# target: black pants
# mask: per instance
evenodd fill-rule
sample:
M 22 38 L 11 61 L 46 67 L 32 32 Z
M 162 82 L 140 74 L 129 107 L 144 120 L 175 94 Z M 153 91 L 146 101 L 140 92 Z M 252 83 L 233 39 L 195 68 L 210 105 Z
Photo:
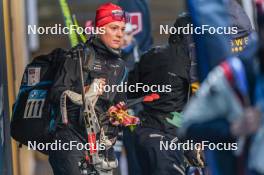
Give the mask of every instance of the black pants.
M 135 132 L 131 132 L 129 128 L 124 128 L 123 133 L 123 140 L 126 151 L 127 157 L 128 169 L 129 175 L 144 175 L 141 172 L 140 166 L 137 159 L 136 146 L 135 148 L 136 140 L 136 136 Z
M 170 135 L 155 129 L 140 127 L 138 127 L 135 132 L 136 132 L 136 149 L 138 160 L 142 170 L 142 174 L 147 175 L 185 175 L 185 166 L 184 162 L 183 151 L 179 150 L 170 150 L 172 149 L 165 150 L 161 150 L 160 145 L 160 141 L 167 141 L 169 142 L 175 138 L 175 136 Z
M 79 150 L 76 147 L 72 147 L 75 149 L 69 150 L 62 150 L 50 151 L 49 156 L 49 161 L 51 166 L 53 170 L 54 175 L 82 175 L 81 171 L 79 167 L 79 162 L 84 159 L 85 155 L 85 151 Z M 85 143 L 85 141 L 76 135 L 73 131 L 68 128 L 65 128 L 58 130 L 54 139 L 54 140 L 61 141 L 61 144 L 66 143 L 70 143 L 71 141 L 75 141 L 79 143 Z

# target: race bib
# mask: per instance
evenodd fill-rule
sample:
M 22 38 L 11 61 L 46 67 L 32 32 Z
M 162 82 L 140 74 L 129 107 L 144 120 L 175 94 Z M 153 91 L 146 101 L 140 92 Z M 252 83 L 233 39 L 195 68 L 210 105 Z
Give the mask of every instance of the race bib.
M 27 104 L 26 102 L 26 107 L 24 113 L 24 118 L 41 118 L 45 101 L 45 99 L 47 95 L 47 91 L 45 90 L 35 90 L 31 91 L 28 97 Z

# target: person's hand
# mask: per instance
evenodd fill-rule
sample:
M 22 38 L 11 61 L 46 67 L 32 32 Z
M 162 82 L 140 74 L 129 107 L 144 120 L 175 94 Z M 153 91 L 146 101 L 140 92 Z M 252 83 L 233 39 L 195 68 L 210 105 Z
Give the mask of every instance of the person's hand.
M 126 106 L 125 102 L 122 101 L 122 102 L 117 103 L 117 104 L 110 107 L 107 112 L 109 113 L 107 114 L 114 115 L 121 110 L 126 110 L 125 104 Z
M 85 86 L 84 87 L 85 93 L 87 93 L 89 91 L 90 87 L 89 85 Z
M 201 146 L 199 149 L 189 150 L 184 151 L 184 155 L 187 160 L 188 163 L 192 166 L 199 167 L 203 168 L 205 166 L 205 162 L 204 153 L 202 149 L 201 150 Z
M 120 126 L 125 126 L 135 125 L 139 124 L 139 118 L 136 117 L 128 114 L 127 108 L 125 103 L 123 102 L 119 102 L 119 103 L 115 105 L 110 107 L 108 110 L 109 119 L 112 124 L 112 125 L 117 126 L 122 125 Z
M 107 111 L 108 114 L 110 118 L 110 122 L 111 120 L 112 124 L 117 125 L 121 124 L 117 121 L 114 122 L 115 119 L 112 117 L 119 115 L 117 114 L 121 111 L 124 111 L 125 109 L 125 104 L 123 101 L 118 103 L 117 104 L 110 107 Z
M 98 95 L 102 95 L 104 91 L 104 87 L 106 83 L 105 84 L 106 80 L 105 78 L 101 78 L 93 80 L 98 83 L 98 85 L 94 87 L 98 89 L 94 89 L 97 91 L 98 91 Z M 87 86 L 85 86 L 85 93 L 87 93 L 89 91 L 90 87 L 89 85 Z
M 122 101 L 118 103 L 114 106 L 118 109 L 121 110 L 126 110 L 125 104 L 126 106 L 125 102 Z
M 106 83 L 106 79 L 105 78 L 101 78 L 97 80 L 99 80 L 99 95 L 102 95 L 104 91 L 104 87 Z
M 244 114 L 240 120 L 234 122 L 231 126 L 231 131 L 234 136 L 246 136 L 250 135 L 254 133 L 259 129 L 261 121 L 261 114 L 259 110 L 255 107 L 250 107 L 246 109 L 245 108 Z

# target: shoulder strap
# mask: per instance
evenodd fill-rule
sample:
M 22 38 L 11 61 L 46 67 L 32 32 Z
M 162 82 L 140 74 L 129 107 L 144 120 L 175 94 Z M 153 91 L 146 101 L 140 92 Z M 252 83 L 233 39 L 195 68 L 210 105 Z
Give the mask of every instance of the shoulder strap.
M 95 58 L 95 51 L 93 47 L 89 43 L 87 44 L 83 43 L 79 43 L 79 44 L 72 48 L 67 52 L 66 53 L 66 57 L 71 59 L 78 60 L 78 50 L 81 50 L 81 52 L 83 60 L 82 59 L 83 69 L 85 71 L 90 71 L 92 68 Z
M 95 55 L 95 51 L 93 47 L 89 45 L 86 45 L 88 46 L 84 48 L 84 55 L 83 66 L 83 70 L 86 71 L 91 71 L 92 69 L 92 67 L 94 63 L 96 54 Z

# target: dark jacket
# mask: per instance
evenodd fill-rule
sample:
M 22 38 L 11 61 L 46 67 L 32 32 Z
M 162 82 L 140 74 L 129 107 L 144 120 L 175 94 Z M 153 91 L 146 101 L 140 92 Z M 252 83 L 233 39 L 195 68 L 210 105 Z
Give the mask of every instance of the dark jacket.
M 87 69 L 87 65 L 88 61 L 83 58 L 83 64 L 84 82 L 85 86 L 91 84 L 92 80 L 96 78 L 106 78 L 106 85 L 117 85 L 126 79 L 126 70 L 124 62 L 120 59 L 120 55 L 118 51 L 110 49 L 103 44 L 99 38 L 93 38 L 84 44 L 88 52 L 88 56 L 92 51 L 88 49 L 93 49 L 95 57 L 92 64 L 91 69 Z M 66 90 L 71 90 L 81 94 L 81 84 L 79 62 L 77 57 L 76 59 L 77 47 L 73 48 L 68 52 L 68 56 L 65 62 L 61 65 L 55 78 L 54 86 L 51 89 L 50 97 L 57 107 L 59 106 L 60 98 L 61 94 Z M 108 92 L 100 96 L 96 104 L 96 111 L 98 112 L 98 116 L 107 111 L 109 107 L 115 103 L 122 101 L 126 101 L 126 97 L 125 93 Z M 75 105 L 69 100 L 67 100 L 67 109 L 69 121 L 78 128 L 78 124 L 80 111 L 80 106 Z M 89 56 L 85 58 L 91 58 Z
M 129 74 L 129 85 L 139 83 L 150 86 L 153 85 L 158 85 L 162 86 L 171 85 L 171 92 L 163 92 L 159 93 L 160 99 L 150 103 L 143 103 L 144 109 L 144 113 L 140 116 L 144 126 L 166 131 L 175 128 L 166 122 L 166 117 L 171 117 L 169 112 L 181 112 L 186 103 L 188 99 L 189 83 L 190 59 L 188 53 L 188 48 L 187 50 L 183 48 L 183 45 L 172 44 L 162 47 L 156 47 L 150 50 L 143 55 L 140 61 L 136 66 L 135 70 Z M 145 93 L 147 92 L 140 91 L 138 92 L 129 94 L 129 96 L 134 98 L 146 95 L 152 92 Z M 160 91 L 163 91 L 162 87 Z

